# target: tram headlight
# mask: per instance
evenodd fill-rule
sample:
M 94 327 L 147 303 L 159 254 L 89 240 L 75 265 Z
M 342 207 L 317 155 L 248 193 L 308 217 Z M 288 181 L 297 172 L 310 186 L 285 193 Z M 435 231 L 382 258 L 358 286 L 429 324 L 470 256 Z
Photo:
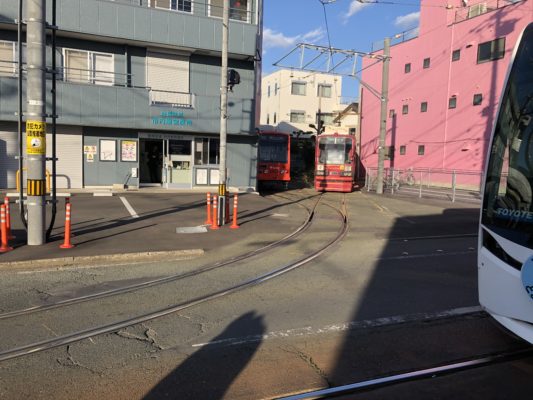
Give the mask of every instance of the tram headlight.
M 317 167 L 317 171 L 324 171 L 324 164 L 318 164 Z
M 344 171 L 347 172 L 351 172 L 352 170 L 352 166 L 350 165 L 345 165 L 344 167 Z

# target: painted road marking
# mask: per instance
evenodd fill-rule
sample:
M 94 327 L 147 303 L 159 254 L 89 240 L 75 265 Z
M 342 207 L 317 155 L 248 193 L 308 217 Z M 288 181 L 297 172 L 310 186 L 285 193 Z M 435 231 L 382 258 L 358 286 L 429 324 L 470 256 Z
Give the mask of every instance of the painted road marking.
M 130 214 L 132 218 L 139 218 L 139 216 L 135 211 L 131 205 L 127 200 L 125 197 L 119 196 L 120 199 Z
M 224 339 L 205 343 L 193 344 L 192 347 L 202 347 L 216 345 L 238 345 L 279 338 L 287 338 L 309 336 L 327 333 L 334 333 L 357 329 L 371 328 L 406 323 L 461 316 L 480 312 L 484 310 L 479 306 L 474 306 L 470 307 L 465 307 L 431 313 L 420 313 L 380 318 L 371 320 L 355 321 L 341 324 L 329 325 L 319 328 L 307 327 L 267 333 L 263 335 L 252 335 L 248 336 Z

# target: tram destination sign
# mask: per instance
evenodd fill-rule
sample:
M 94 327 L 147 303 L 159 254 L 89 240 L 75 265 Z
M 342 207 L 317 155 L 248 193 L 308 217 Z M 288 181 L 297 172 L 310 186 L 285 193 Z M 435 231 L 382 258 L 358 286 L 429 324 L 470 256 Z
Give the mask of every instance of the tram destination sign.
M 183 112 L 179 111 L 162 111 L 157 115 L 151 117 L 151 124 L 156 125 L 171 126 L 179 128 L 190 127 L 192 126 L 192 120 L 186 118 Z

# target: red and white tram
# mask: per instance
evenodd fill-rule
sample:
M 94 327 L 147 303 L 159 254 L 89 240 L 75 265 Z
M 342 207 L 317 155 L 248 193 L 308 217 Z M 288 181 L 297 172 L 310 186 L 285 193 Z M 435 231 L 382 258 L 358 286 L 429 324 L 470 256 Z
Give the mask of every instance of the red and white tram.
M 355 142 L 355 137 L 351 135 L 335 133 L 333 134 L 322 134 L 317 137 L 317 142 L 315 154 L 315 190 L 320 191 L 352 192 L 354 186 L 354 180 L 356 171 Z

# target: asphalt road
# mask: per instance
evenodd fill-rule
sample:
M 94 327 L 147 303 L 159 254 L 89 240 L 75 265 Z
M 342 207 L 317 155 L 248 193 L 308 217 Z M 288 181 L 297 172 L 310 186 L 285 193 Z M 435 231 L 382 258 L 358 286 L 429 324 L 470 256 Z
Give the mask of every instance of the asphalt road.
M 476 254 L 478 209 L 474 206 L 424 200 L 381 197 L 358 192 L 346 196 L 351 231 L 344 241 L 319 259 L 275 280 L 172 315 L 60 348 L 0 363 L 0 398 L 69 399 L 73 398 L 144 399 L 252 399 L 273 398 L 436 365 L 528 346 L 500 329 L 477 305 Z M 78 293 L 178 271 L 191 270 L 217 257 L 209 252 L 204 258 L 180 263 L 143 264 L 39 273 L 7 274 L 0 285 L 3 309 L 12 309 L 26 303 L 37 304 Z M 318 228 L 303 240 L 295 240 L 293 245 L 229 272 L 203 276 L 188 284 L 133 295 L 119 305 L 110 301 L 91 311 L 91 319 L 82 320 L 86 314 L 64 313 L 63 317 L 40 315 L 40 329 L 53 338 L 57 327 L 74 329 L 97 318 L 112 318 L 152 306 L 154 301 L 171 302 L 227 280 L 244 279 L 247 273 L 272 266 L 311 250 L 330 237 L 335 227 L 335 215 L 325 207 L 317 212 Z M 365 393 L 363 398 L 467 398 L 471 399 L 506 398 L 530 393 L 533 385 L 531 358 L 437 379 L 432 383 L 403 384 Z M 3 326 L 4 346 L 32 336 L 32 332 L 21 333 L 27 321 L 19 320 L 17 326 Z M 294 227 L 305 216 L 295 204 L 287 211 Z M 344 197 L 339 194 L 327 194 L 324 201 L 337 206 Z M 246 244 L 263 243 L 269 238 L 250 235 Z M 499 375 L 513 380 L 513 390 L 506 391 L 507 381 L 494 378 Z M 18 298 L 16 288 L 22 288 L 31 300 Z M 454 378 L 472 384 L 450 385 Z M 278 219 L 269 219 L 275 230 Z M 310 194 L 297 192 L 290 195 L 306 196 Z

